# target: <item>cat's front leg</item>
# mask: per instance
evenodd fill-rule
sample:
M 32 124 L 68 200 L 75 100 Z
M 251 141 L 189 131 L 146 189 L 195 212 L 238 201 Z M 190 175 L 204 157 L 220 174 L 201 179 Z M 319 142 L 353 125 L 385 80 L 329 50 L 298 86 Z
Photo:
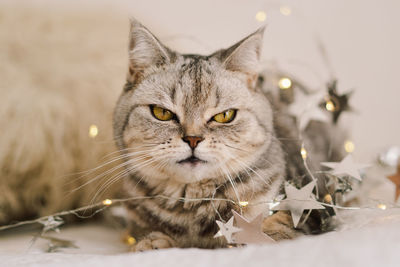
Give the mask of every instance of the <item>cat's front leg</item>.
M 287 239 L 292 239 L 302 235 L 301 231 L 295 229 L 292 220 L 291 216 L 288 212 L 284 211 L 279 211 L 272 215 L 265 218 L 263 222 L 262 227 L 263 232 L 268 235 L 276 241 Z
M 216 190 L 216 185 L 214 184 L 216 183 L 211 180 L 206 180 L 195 183 L 187 184 L 185 188 L 185 199 L 186 199 L 183 206 L 184 209 L 189 210 L 200 203 L 202 198 L 212 198 L 212 197 Z
M 158 249 L 162 249 L 176 247 L 177 245 L 176 241 L 175 241 L 170 237 L 163 233 L 159 232 L 151 232 L 151 233 L 147 235 L 132 247 L 132 251 L 142 251 Z

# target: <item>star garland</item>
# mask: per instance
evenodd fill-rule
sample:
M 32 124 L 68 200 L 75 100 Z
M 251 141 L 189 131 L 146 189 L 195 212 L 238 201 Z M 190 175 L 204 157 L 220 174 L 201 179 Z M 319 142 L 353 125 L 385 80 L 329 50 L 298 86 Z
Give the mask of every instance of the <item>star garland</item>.
M 214 238 L 221 237 L 219 236 L 224 236 L 226 239 L 228 243 L 233 243 L 232 235 L 235 233 L 242 231 L 243 230 L 234 226 L 233 225 L 234 217 L 231 217 L 227 223 L 223 223 L 222 221 L 216 220 L 216 222 L 219 228 L 219 230 L 214 236 Z
M 320 103 L 320 107 L 332 113 L 332 119 L 334 124 L 336 124 L 341 114 L 346 111 L 350 111 L 354 110 L 349 106 L 349 99 L 353 93 L 353 91 L 340 95 L 337 91 L 337 80 L 335 80 L 328 84 L 328 94 L 325 98 L 323 102 Z
M 273 208 L 273 210 L 288 210 L 290 211 L 294 226 L 297 227 L 301 217 L 305 210 L 321 209 L 325 209 L 325 207 L 315 200 L 312 196 L 312 192 L 316 185 L 316 181 L 311 181 L 310 183 L 300 189 L 298 189 L 292 185 L 287 182 L 285 184 L 285 191 L 287 198 L 281 201 L 279 205 Z
M 360 181 L 362 181 L 361 175 L 360 174 L 360 170 L 368 167 L 371 165 L 365 164 L 359 164 L 355 163 L 353 158 L 351 154 L 348 154 L 342 161 L 338 163 L 334 162 L 322 162 L 321 165 L 332 169 L 330 173 L 340 178 L 342 178 L 345 176 L 349 176 L 356 179 Z

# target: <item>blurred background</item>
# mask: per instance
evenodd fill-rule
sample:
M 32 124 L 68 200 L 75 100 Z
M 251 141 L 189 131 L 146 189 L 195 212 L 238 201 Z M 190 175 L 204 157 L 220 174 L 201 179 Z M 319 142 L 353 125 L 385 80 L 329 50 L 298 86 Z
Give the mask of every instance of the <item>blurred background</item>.
M 339 94 L 355 90 L 349 101 L 354 112 L 344 112 L 338 122 L 350 132 L 356 161 L 365 163 L 372 162 L 387 148 L 400 145 L 400 116 L 398 72 L 400 68 L 399 1 L 354 0 L 350 1 L 290 0 L 275 1 L 265 0 L 212 0 L 192 1 L 176 0 L 162 1 L 116 0 L 112 1 L 98 0 L 79 1 L 75 0 L 0 0 L 0 125 L 2 132 L 0 140 L 1 190 L 3 197 L 8 189 L 1 189 L 6 184 L 19 188 L 21 184 L 12 184 L 16 177 L 31 175 L 58 177 L 78 171 L 91 169 L 99 165 L 99 159 L 114 149 L 111 131 L 112 110 L 124 83 L 127 66 L 127 47 L 130 15 L 134 17 L 145 25 L 169 47 L 183 53 L 210 53 L 222 47 L 227 47 L 262 26 L 267 25 L 264 39 L 263 68 L 277 68 L 291 74 L 312 90 L 326 90 L 326 84 L 337 78 Z M 32 188 L 42 186 L 44 191 L 46 184 L 35 183 L 31 185 L 23 184 L 27 195 L 36 191 Z M 11 196 L 0 201 L 8 205 L 16 200 Z M 388 180 L 384 186 L 394 192 L 394 186 Z M 81 182 L 69 185 L 66 191 L 76 188 Z M 47 201 L 38 198 L 39 206 Z M 60 207 L 48 209 L 47 213 Z M 37 198 L 29 195 L 28 200 Z M 387 173 L 394 172 L 392 167 Z
M 222 47 L 226 47 L 267 23 L 263 54 L 265 65 L 277 64 L 280 68 L 292 73 L 313 89 L 325 86 L 334 75 L 338 80 L 338 89 L 340 93 L 356 89 L 350 101 L 356 112 L 343 114 L 341 121 L 351 131 L 355 145 L 355 156 L 362 161 L 371 161 L 382 148 L 400 144 L 400 116 L 398 72 L 400 68 L 400 41 L 399 28 L 400 22 L 397 12 L 400 8 L 400 1 L 352 0 L 320 1 L 316 0 L 288 1 L 252 0 L 186 1 L 180 0 L 158 1 L 119 0 L 113 1 L 96 0 L 42 1 L 2 0 L 0 13 L 2 57 L 26 57 L 35 67 L 26 65 L 17 70 L 19 78 L 21 72 L 32 71 L 39 72 L 58 58 L 69 62 L 64 62 L 62 74 L 73 80 L 67 68 L 74 68 L 73 72 L 88 73 L 92 71 L 101 72 L 105 76 L 98 79 L 117 95 L 123 84 L 127 61 L 126 50 L 129 16 L 134 16 L 170 47 L 180 52 L 209 53 Z M 1 90 L 17 90 L 4 85 L 5 74 L 10 72 L 3 58 Z M 329 59 L 328 65 L 319 52 L 317 39 L 323 43 Z M 37 79 L 45 79 L 52 74 L 49 66 L 49 73 L 37 73 Z M 23 52 L 16 53 L 17 47 L 7 47 L 6 44 L 24 46 Z M 41 46 L 46 51 L 40 51 L 34 46 Z

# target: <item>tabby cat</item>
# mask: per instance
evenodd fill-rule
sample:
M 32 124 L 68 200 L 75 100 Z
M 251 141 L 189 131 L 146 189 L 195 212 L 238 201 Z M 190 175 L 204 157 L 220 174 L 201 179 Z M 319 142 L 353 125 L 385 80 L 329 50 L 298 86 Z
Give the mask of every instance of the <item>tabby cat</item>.
M 296 184 L 304 184 L 308 179 L 300 153 L 300 142 L 295 118 L 289 115 L 278 97 L 263 89 L 259 79 L 260 58 L 264 28 L 258 30 L 229 48 L 220 50 L 210 55 L 180 54 L 166 47 L 146 28 L 132 19 L 129 46 L 129 68 L 126 84 L 115 108 L 114 121 L 114 133 L 118 148 L 122 151 L 128 173 L 124 187 L 128 196 L 150 198 L 129 201 L 127 208 L 132 224 L 132 233 L 139 240 L 133 250 L 143 250 L 174 247 L 196 247 L 205 248 L 226 247 L 225 237 L 213 238 L 218 230 L 216 220 L 228 220 L 232 215 L 232 209 L 239 211 L 248 219 L 268 210 L 268 205 L 249 205 L 241 209 L 236 203 L 243 201 L 254 203 L 271 201 L 282 189 L 284 180 L 291 180 Z M 265 218 L 262 230 L 276 240 L 292 238 L 304 232 L 293 227 L 289 213 L 281 211 Z M 330 160 L 335 157 L 335 151 L 327 153 L 327 141 L 323 136 L 328 126 L 313 121 L 306 130 L 303 141 L 308 142 L 307 137 L 318 131 L 322 137 L 310 151 L 316 162 Z M 216 199 L 210 202 L 201 198 Z

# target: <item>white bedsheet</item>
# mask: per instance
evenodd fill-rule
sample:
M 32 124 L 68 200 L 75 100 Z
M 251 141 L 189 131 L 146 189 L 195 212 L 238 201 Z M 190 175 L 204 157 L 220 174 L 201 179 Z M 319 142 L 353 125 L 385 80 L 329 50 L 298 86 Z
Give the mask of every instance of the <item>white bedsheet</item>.
M 39 241 L 32 247 L 28 249 L 33 233 L 26 233 L 8 236 L 0 238 L 0 266 L 71 266 L 75 267 L 84 266 L 100 267 L 105 266 L 160 266 L 164 267 L 175 266 L 232 266 L 331 266 L 400 266 L 400 210 L 393 209 L 385 211 L 373 210 L 345 211 L 340 217 L 344 224 L 340 230 L 322 235 L 316 236 L 307 236 L 294 240 L 260 246 L 251 246 L 239 248 L 211 250 L 197 249 L 171 249 L 137 253 L 127 252 L 125 246 L 121 241 L 121 232 L 102 226 L 93 224 L 76 226 L 62 229 L 60 233 L 53 236 L 76 241 L 79 248 L 62 249 L 60 252 L 48 253 L 43 252 L 44 241 Z

